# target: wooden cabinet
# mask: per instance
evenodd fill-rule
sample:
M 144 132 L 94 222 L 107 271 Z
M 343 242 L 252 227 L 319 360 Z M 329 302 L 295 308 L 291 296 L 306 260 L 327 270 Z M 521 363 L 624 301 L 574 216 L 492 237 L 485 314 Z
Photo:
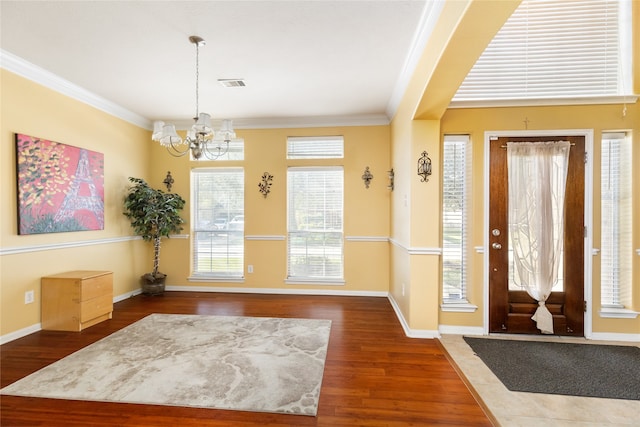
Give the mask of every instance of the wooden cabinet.
M 42 329 L 49 330 L 79 331 L 112 317 L 113 305 L 113 276 L 111 271 L 87 271 L 81 270 L 62 273 L 50 276 L 42 277 L 41 282 L 42 303 L 41 308 L 41 319 Z

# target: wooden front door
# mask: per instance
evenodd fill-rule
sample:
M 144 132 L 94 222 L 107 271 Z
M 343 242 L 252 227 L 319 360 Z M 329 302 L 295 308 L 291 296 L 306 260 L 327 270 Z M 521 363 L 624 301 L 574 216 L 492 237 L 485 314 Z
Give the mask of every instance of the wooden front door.
M 585 140 L 584 136 L 546 136 L 544 137 L 505 137 L 493 138 L 490 142 L 490 168 L 489 248 L 489 332 L 494 333 L 511 333 L 536 334 L 540 333 L 531 317 L 539 304 L 523 290 L 518 290 L 512 283 L 510 288 L 510 254 L 508 212 L 508 182 L 506 145 L 508 141 L 529 142 L 567 140 L 571 142 L 565 199 L 565 228 L 563 259 L 559 275 L 561 284 L 553 291 L 545 304 L 553 316 L 555 335 L 584 336 L 584 228 Z

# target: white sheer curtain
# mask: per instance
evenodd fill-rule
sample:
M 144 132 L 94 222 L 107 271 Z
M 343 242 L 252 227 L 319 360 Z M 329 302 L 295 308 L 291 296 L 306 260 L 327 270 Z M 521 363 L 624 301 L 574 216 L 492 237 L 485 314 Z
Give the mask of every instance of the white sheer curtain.
M 514 269 L 517 271 L 518 285 L 525 289 L 530 296 L 538 301 L 539 306 L 532 317 L 541 333 L 553 334 L 553 318 L 545 303 L 558 279 L 558 274 L 563 246 L 564 224 L 564 204 L 570 143 L 566 141 L 551 141 L 547 142 L 507 142 L 509 205 L 509 229 L 513 252 Z

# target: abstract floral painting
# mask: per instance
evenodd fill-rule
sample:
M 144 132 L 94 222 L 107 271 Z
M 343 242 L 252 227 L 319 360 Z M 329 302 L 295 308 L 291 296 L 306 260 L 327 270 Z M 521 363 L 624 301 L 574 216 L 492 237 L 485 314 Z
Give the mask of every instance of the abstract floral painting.
M 20 235 L 104 229 L 104 154 L 56 142 L 21 134 L 16 135 L 18 214 L 18 231 Z

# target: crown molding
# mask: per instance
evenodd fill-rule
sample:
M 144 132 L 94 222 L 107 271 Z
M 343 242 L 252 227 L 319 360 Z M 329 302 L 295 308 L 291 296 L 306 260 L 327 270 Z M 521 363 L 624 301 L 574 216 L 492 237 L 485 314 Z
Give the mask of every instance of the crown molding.
M 151 131 L 153 127 L 152 121 L 120 106 L 81 87 L 11 53 L 0 49 L 0 67 L 43 86 L 140 127 Z M 233 119 L 234 129 L 300 128 L 352 126 L 371 126 L 388 125 L 390 121 L 388 115 L 382 114 L 303 117 L 257 118 L 243 118 Z M 193 120 L 167 120 L 175 125 L 178 130 L 187 130 L 193 125 Z M 214 126 L 220 127 L 222 120 L 214 120 Z
M 152 129 L 152 122 L 148 119 L 126 109 L 79 86 L 19 57 L 0 48 L 0 67 L 20 76 L 81 102 L 140 127 L 147 129 Z
M 394 117 L 419 61 L 423 53 L 428 40 L 435 27 L 439 17 L 445 4 L 445 0 L 438 0 L 425 2 L 425 6 L 416 31 L 402 69 L 395 86 L 387 106 L 386 113 L 389 118 Z
M 389 125 L 390 121 L 386 114 L 371 114 L 367 115 L 318 116 L 310 117 L 284 117 L 262 118 L 236 118 L 232 119 L 234 129 L 273 129 L 296 128 L 331 127 L 372 126 L 380 126 Z M 193 120 L 166 120 L 175 125 L 177 130 L 185 130 L 190 129 L 193 124 Z M 219 128 L 222 122 L 220 119 L 213 119 L 212 122 L 215 128 Z

